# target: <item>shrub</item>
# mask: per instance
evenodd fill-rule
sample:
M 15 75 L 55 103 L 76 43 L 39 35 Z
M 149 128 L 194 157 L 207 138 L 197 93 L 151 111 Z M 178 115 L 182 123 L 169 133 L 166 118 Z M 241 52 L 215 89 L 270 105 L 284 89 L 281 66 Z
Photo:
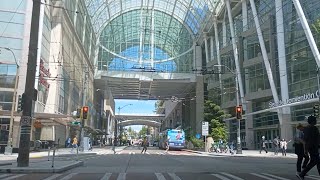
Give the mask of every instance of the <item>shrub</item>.
M 198 139 L 194 137 L 191 137 L 190 140 L 196 149 L 197 148 L 204 148 L 204 143 L 202 139 Z

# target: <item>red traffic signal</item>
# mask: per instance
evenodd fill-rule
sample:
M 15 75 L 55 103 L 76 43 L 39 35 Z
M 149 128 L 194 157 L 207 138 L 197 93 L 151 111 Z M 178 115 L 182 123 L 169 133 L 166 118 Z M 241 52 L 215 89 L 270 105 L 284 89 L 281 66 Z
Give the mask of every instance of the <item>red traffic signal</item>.
M 83 119 L 87 119 L 88 118 L 88 114 L 89 108 L 88 106 L 83 106 L 82 109 L 82 115 Z
M 236 109 L 236 118 L 239 120 L 243 119 L 242 118 L 242 106 L 240 105 L 241 106 L 237 106 Z

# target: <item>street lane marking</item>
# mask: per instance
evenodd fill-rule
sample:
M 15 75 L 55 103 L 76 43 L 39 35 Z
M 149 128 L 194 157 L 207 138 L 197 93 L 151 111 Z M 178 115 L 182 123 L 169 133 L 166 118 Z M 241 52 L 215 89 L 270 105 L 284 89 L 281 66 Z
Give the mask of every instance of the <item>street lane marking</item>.
M 44 179 L 42 180 L 54 180 L 58 178 L 58 177 L 62 175 L 63 174 L 55 174 L 51 176 Z
M 237 180 L 245 180 L 243 179 L 228 173 L 224 172 L 220 173 L 222 174 L 229 177 L 234 179 Z
M 105 175 L 99 180 L 109 180 L 110 176 L 111 178 L 112 173 L 105 173 Z
M 169 176 L 174 180 L 182 180 L 174 173 L 168 173 Z
M 272 178 L 262 175 L 255 173 L 249 173 L 252 175 L 265 179 L 270 180 L 274 180 L 274 178 Z
M 70 174 L 59 180 L 68 180 L 72 178 L 74 176 L 78 174 L 79 173 L 70 173 Z
M 210 174 L 222 180 L 232 180 L 230 179 L 225 177 L 218 174 Z
M 1 173 L 0 178 L 3 178 L 9 176 L 9 174 L 2 174 Z
M 155 173 L 155 174 L 157 178 L 157 180 L 166 180 L 164 176 L 160 173 Z
M 289 179 L 277 176 L 267 173 L 261 173 L 264 175 L 275 178 L 281 180 L 291 180 Z
M 16 179 L 20 177 L 26 175 L 24 174 L 18 174 L 20 175 L 16 175 L 14 176 L 8 177 L 2 180 L 9 180 Z
M 118 178 L 117 176 L 117 180 L 125 180 L 126 178 L 126 173 L 119 173 Z

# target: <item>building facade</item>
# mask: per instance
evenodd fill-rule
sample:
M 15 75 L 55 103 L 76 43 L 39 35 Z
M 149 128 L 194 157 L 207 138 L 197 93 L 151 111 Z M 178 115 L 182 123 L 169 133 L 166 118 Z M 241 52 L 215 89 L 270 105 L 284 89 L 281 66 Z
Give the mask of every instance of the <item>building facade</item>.
M 214 18 L 215 20 L 203 43 L 202 48 L 205 55 L 204 61 L 208 69 L 212 68 L 218 72 L 214 65 L 220 65 L 223 72 L 207 76 L 207 98 L 215 100 L 219 104 L 234 117 L 235 113 L 236 99 L 235 75 L 239 81 L 239 102 L 243 105 L 245 117 L 241 122 L 241 134 L 242 146 L 251 149 L 260 149 L 261 136 L 265 136 L 270 143 L 276 136 L 293 141 L 296 124 L 301 123 L 306 124 L 305 117 L 313 114 L 313 106 L 318 100 L 319 94 L 317 82 L 317 64 L 313 55 L 301 22 L 292 0 L 265 0 L 253 1 L 245 0 L 235 3 L 227 0 Z M 315 40 L 319 43 L 319 26 L 320 16 L 318 12 L 320 2 L 315 0 L 300 0 L 300 2 Z M 237 139 L 237 121 L 231 118 L 227 120 L 230 134 L 230 141 Z M 280 106 L 284 108 L 276 108 Z
M 84 105 L 89 106 L 89 119 L 85 121 L 85 126 L 89 127 L 93 129 L 98 128 L 100 119 L 96 112 L 102 113 L 94 101 L 95 92 L 94 87 L 94 59 L 96 51 L 96 38 L 83 0 L 68 0 L 64 1 L 58 0 L 43 1 L 41 5 L 39 33 L 38 58 L 35 87 L 37 91 L 37 100 L 34 104 L 34 116 L 33 123 L 37 121 L 41 123 L 40 127 L 36 128 L 32 125 L 31 141 L 42 140 L 53 142 L 59 142 L 63 146 L 67 137 L 73 136 L 79 134 L 79 127 L 70 125 L 71 122 L 76 120 L 72 116 L 72 112 Z M 17 102 L 19 97 L 24 91 L 29 48 L 31 18 L 33 1 L 25 1 L 15 0 L 8 2 L 4 2 L 0 4 L 1 22 L 1 27 L 0 46 L 1 50 L 0 59 L 0 101 L 1 109 L 0 120 L 1 128 L 0 145 L 5 146 L 9 138 L 10 116 L 4 115 L 6 111 L 11 111 L 11 107 L 13 99 L 14 84 L 16 76 L 17 68 L 14 58 L 16 58 L 19 65 L 19 79 L 17 91 Z M 20 130 L 19 125 L 20 117 L 15 115 L 13 130 L 13 148 L 18 147 Z M 13 109 L 17 112 L 17 104 Z M 103 108 L 104 103 L 98 106 Z

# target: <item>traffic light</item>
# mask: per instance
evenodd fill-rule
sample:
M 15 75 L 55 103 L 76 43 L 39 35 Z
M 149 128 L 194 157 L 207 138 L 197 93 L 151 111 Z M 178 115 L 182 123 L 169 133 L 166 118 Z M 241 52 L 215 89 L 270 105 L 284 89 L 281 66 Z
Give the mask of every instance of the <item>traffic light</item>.
M 18 103 L 17 110 L 18 112 L 23 111 L 23 110 L 25 99 L 26 98 L 24 92 L 23 94 L 18 96 Z
M 319 105 L 317 104 L 315 104 L 313 108 L 314 114 L 314 116 L 318 118 L 319 116 Z
M 238 106 L 236 106 L 236 118 L 239 120 L 243 119 L 242 118 L 242 106 L 240 105 Z
M 81 118 L 81 108 L 77 108 L 76 118 Z
M 82 109 L 82 118 L 84 119 L 88 119 L 88 115 L 89 107 L 87 106 L 83 106 Z

